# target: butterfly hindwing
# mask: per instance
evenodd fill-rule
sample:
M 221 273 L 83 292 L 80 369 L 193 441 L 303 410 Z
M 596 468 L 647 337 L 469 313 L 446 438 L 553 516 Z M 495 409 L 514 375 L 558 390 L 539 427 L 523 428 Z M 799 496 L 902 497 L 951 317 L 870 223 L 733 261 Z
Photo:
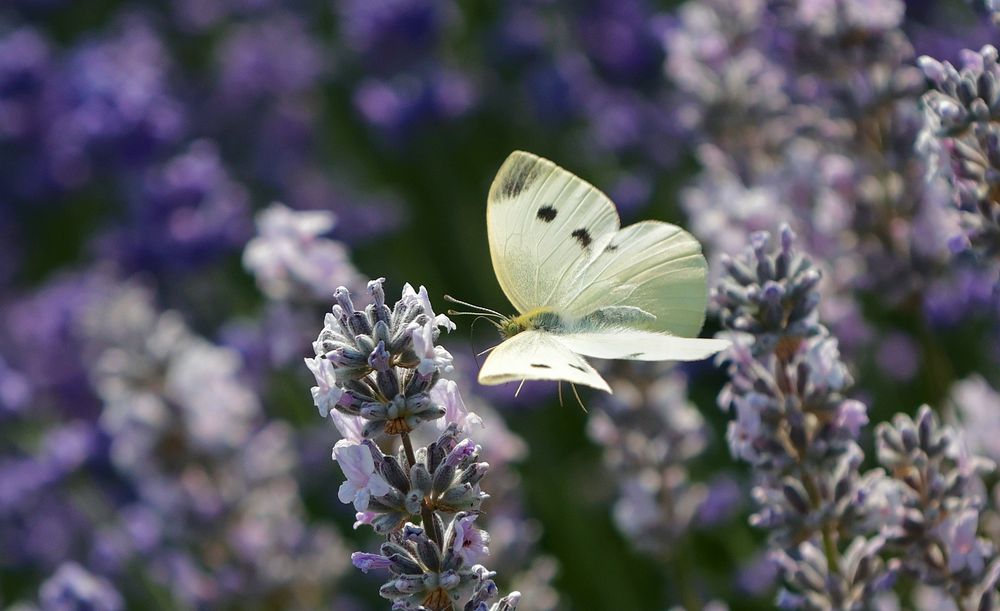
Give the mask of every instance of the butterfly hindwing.
M 520 333 L 504 341 L 489 353 L 480 371 L 478 379 L 481 384 L 494 385 L 512 381 L 533 380 L 562 380 L 611 392 L 607 383 L 585 359 L 560 342 L 554 334 L 537 330 L 528 330 Z
M 621 359 L 651 361 L 673 360 L 682 361 L 700 360 L 706 358 L 727 347 L 728 340 L 679 337 L 637 329 L 619 328 L 600 328 L 590 330 L 575 330 L 569 333 L 554 334 L 554 339 L 573 352 L 582 355 L 604 359 Z
M 555 309 L 569 319 L 577 320 L 600 313 L 602 309 L 629 307 L 637 309 L 650 315 L 644 319 L 638 319 L 627 326 L 683 337 L 697 336 L 703 324 L 707 302 L 707 266 L 698 241 L 690 234 L 677 226 L 657 221 L 643 221 L 623 228 L 616 232 L 604 250 L 581 270 L 572 284 L 573 288 Z

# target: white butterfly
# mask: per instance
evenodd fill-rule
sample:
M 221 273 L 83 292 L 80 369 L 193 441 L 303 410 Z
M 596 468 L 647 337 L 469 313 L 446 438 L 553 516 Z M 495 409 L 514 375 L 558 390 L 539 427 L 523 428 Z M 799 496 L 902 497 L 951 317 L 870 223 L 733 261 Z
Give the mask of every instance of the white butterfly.
M 590 184 L 548 160 L 517 150 L 505 160 L 489 190 L 487 214 L 489 243 L 493 267 L 502 289 L 520 315 L 507 318 L 493 311 L 505 341 L 491 351 L 479 373 L 479 383 L 492 385 L 521 380 L 563 380 L 611 392 L 609 385 L 583 357 L 644 360 L 701 360 L 727 347 L 726 340 L 694 338 L 703 324 L 707 299 L 706 263 L 697 240 L 677 226 L 657 221 L 645 221 L 623 228 L 612 200 Z

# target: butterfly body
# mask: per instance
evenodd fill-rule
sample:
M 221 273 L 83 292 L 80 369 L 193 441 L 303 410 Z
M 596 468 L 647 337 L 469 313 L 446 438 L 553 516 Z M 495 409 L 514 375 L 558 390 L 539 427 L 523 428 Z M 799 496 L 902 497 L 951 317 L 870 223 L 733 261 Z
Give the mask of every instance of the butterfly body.
M 562 327 L 563 320 L 556 312 L 550 309 L 538 308 L 530 312 L 501 319 L 499 323 L 501 336 L 506 340 L 522 332 L 528 330 L 556 331 Z
M 701 329 L 707 300 L 706 265 L 699 243 L 680 227 L 657 221 L 646 221 L 622 228 L 614 204 L 598 189 L 550 161 L 518 150 L 504 162 L 489 191 L 487 219 L 491 257 L 498 281 L 519 314 L 498 322 L 504 341 L 490 353 L 479 375 L 480 383 L 493 384 L 526 379 L 564 380 L 610 391 L 608 385 L 583 357 L 648 360 L 696 360 L 722 349 L 727 342 L 692 338 Z

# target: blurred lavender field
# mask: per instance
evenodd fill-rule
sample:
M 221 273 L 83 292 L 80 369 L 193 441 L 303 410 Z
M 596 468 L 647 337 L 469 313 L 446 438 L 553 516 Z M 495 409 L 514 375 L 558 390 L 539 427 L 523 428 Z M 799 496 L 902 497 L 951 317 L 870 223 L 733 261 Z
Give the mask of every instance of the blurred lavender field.
M 345 423 L 316 414 L 305 364 L 339 286 L 350 289 L 359 308 L 423 285 L 438 312 L 445 293 L 506 312 L 510 309 L 491 271 L 485 228 L 486 190 L 502 160 L 515 148 L 542 154 L 608 192 L 627 224 L 647 217 L 679 223 L 701 240 L 711 268 L 712 304 L 703 337 L 719 333 L 735 343 L 718 361 L 679 365 L 606 362 L 600 368 L 616 392 L 560 405 L 552 383 L 482 388 L 474 354 L 497 342 L 493 334 L 464 324 L 445 335 L 429 322 L 419 367 L 455 368 L 430 394 L 481 448 L 475 457 L 489 463 L 477 525 L 491 534 L 474 549 L 502 592 L 520 591 L 520 611 L 698 609 L 999 609 L 1000 484 L 1000 67 L 1000 3 L 920 0 L 613 0 L 476 2 L 441 0 L 4 0 L 0 5 L 0 608 L 17 610 L 226 609 L 358 611 L 392 606 L 378 594 L 384 575 L 351 567 L 353 551 L 378 564 L 374 517 L 341 502 L 349 458 L 330 459 Z M 455 430 L 434 428 L 419 444 L 455 442 Z

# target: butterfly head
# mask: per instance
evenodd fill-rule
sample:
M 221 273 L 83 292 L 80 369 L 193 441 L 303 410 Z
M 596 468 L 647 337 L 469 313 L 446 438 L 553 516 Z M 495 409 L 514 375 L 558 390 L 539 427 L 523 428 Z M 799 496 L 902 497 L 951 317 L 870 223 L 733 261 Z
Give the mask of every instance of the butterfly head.
M 495 326 L 503 338 L 507 339 L 526 330 L 533 329 L 553 330 L 558 328 L 561 320 L 559 316 L 550 310 L 542 309 L 533 310 L 516 316 L 506 316 L 493 310 L 458 300 L 445 294 L 445 299 L 450 302 L 460 304 L 474 309 L 476 311 L 466 312 L 449 310 L 447 315 L 472 315 L 486 320 Z

